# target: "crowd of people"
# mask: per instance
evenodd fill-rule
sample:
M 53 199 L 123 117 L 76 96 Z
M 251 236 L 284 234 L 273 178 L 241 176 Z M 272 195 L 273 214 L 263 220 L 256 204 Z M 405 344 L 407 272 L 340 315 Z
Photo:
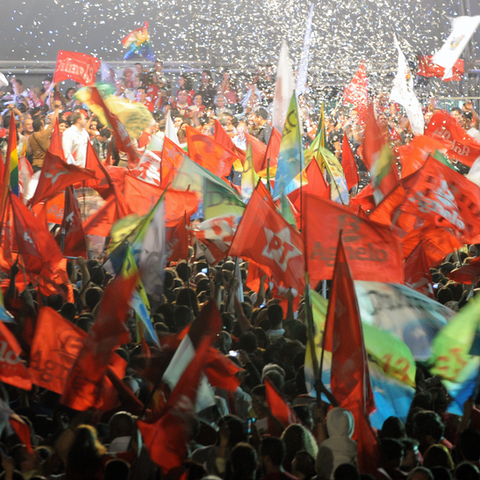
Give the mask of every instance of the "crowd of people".
M 247 286 L 248 263 L 241 265 L 244 302 L 236 301 L 235 262 L 228 258 L 213 267 L 190 246 L 189 257 L 172 263 L 165 268 L 162 303 L 151 314 L 152 324 L 163 348 L 197 318 L 205 301 L 215 296 L 221 310 L 222 328 L 215 347 L 239 368 L 240 386 L 233 392 L 214 387 L 215 405 L 197 413 L 190 421 L 190 434 L 182 472 L 188 480 L 214 479 L 235 480 L 348 480 L 352 479 L 469 480 L 480 479 L 480 411 L 475 407 L 477 398 L 467 400 L 462 418 L 446 412 L 450 399 L 443 383 L 420 366 L 415 393 L 407 419 L 389 417 L 377 432 L 378 462 L 367 471 L 359 471 L 356 442 L 352 438 L 355 420 L 348 410 L 315 401 L 306 389 L 304 368 L 307 334 L 303 302 L 295 312 L 291 295 L 284 309 L 262 282 L 257 292 Z M 1 449 L 3 470 L 0 479 L 144 480 L 168 477 L 152 460 L 137 431 L 137 412 L 120 395 L 117 407 L 108 411 L 76 412 L 62 405 L 59 394 L 37 386 L 26 392 L 5 383 L 1 385 L 1 399 L 28 425 L 33 448 L 31 452 L 2 417 Z M 169 111 L 181 146 L 186 146 L 185 124 L 193 127 L 210 136 L 214 134 L 214 119 L 218 119 L 237 147 L 246 150 L 246 132 L 267 145 L 273 128 L 270 123 L 275 82 L 268 67 L 255 77 L 244 92 L 237 88 L 232 72 L 223 71 L 220 83 L 214 84 L 210 71 L 203 71 L 198 86 L 186 74 L 170 79 L 163 73 L 163 64 L 158 60 L 149 72 L 140 62 L 117 77 L 113 71 L 109 81 L 117 96 L 144 105 L 152 114 L 150 133 L 162 141 L 165 135 L 166 116 Z M 91 142 L 102 161 L 107 158 L 113 133 L 75 95 L 76 87 L 64 91 L 47 76 L 40 87 L 25 88 L 20 78 L 11 77 L 11 85 L 4 89 L 3 155 L 6 151 L 11 110 L 16 116 L 19 152 L 30 162 L 34 173 L 40 172 L 57 118 L 62 136 L 66 162 L 84 167 L 87 142 Z M 17 292 L 14 279 L 19 267 L 5 276 L 4 303 L 21 325 L 27 314 L 35 316 L 41 306 L 49 306 L 86 333 L 92 329 L 105 288 L 112 279 L 99 258 L 68 260 L 68 270 L 75 300 L 69 303 L 58 294 L 43 298 L 32 284 L 23 292 Z M 358 119 L 357 110 L 339 106 L 326 114 L 326 146 L 341 162 L 342 142 L 346 138 L 354 151 L 363 186 L 368 183 L 368 172 L 360 157 L 364 126 Z M 132 341 L 116 351 L 128 364 L 123 382 L 150 411 L 153 386 L 145 376 L 145 349 L 137 340 L 135 315 L 130 312 L 128 320 Z M 405 114 L 381 94 L 374 99 L 378 123 L 392 146 L 406 145 L 414 137 Z M 459 258 L 449 258 L 432 272 L 438 301 L 457 310 L 466 303 L 468 287 L 449 280 L 446 275 L 469 256 L 462 253 Z M 276 418 L 266 400 L 266 380 L 273 384 L 295 413 L 297 422 L 286 426 Z M 469 135 L 480 141 L 479 118 L 470 101 L 450 112 Z M 315 139 L 319 114 L 307 96 L 300 99 L 305 147 Z M 28 361 L 29 346 L 17 328 L 15 332 L 24 350 L 24 361 Z M 424 110 L 427 125 L 436 107 L 433 101 Z M 163 352 L 149 342 L 152 357 Z M 118 154 L 112 164 L 121 165 L 125 158 Z M 472 244 L 468 254 L 475 257 L 479 250 Z

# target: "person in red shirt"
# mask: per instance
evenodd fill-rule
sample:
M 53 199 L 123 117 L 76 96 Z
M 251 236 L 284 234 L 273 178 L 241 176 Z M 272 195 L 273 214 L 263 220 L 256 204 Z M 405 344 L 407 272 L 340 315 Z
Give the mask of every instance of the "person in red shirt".
M 136 96 L 136 101 L 142 104 L 151 112 L 153 112 L 155 108 L 155 104 L 151 99 L 151 98 L 147 96 L 147 88 L 142 86 L 137 89 Z

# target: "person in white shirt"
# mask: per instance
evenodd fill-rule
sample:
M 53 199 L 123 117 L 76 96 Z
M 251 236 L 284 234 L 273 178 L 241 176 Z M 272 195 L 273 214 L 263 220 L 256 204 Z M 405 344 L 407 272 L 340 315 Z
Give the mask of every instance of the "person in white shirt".
M 89 140 L 89 135 L 86 129 L 87 121 L 84 113 L 80 112 L 75 112 L 72 117 L 73 124 L 63 133 L 63 147 L 65 156 L 67 163 L 79 166 L 83 168 L 85 167 L 87 147 L 87 144 Z

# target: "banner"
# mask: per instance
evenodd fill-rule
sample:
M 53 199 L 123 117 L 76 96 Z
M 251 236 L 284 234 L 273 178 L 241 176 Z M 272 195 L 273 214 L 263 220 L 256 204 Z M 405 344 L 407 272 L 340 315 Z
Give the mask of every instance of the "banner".
M 101 63 L 99 59 L 87 54 L 60 50 L 58 53 L 56 66 L 53 79 L 53 83 L 57 83 L 69 79 L 74 81 L 83 85 L 91 85 L 95 83 L 96 75 Z

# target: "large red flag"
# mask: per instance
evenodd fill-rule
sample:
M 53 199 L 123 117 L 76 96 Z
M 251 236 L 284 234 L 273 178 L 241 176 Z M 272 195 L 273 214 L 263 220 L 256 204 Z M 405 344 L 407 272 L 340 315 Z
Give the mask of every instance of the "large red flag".
M 119 195 L 111 195 L 103 206 L 96 212 L 87 218 L 83 225 L 83 229 L 85 234 L 104 236 L 105 237 L 109 236 L 112 225 L 120 219 L 125 217 L 127 214 L 125 202 L 122 195 L 118 194 Z
M 61 225 L 60 236 L 56 238 L 60 241 L 60 245 L 64 256 L 77 257 L 81 256 L 85 258 L 87 257 L 86 246 L 86 239 L 82 224 L 82 220 L 80 210 L 73 186 L 69 186 L 66 190 L 65 195 L 65 203 L 63 220 Z
M 83 85 L 91 85 L 95 83 L 96 74 L 101 64 L 100 60 L 90 55 L 82 53 L 60 50 L 58 53 L 56 66 L 53 79 L 53 83 L 58 83 L 70 79 Z
M 349 102 L 353 104 L 357 110 L 360 122 L 364 122 L 366 120 L 368 100 L 367 77 L 366 72 L 365 61 L 363 61 L 350 83 L 350 84 L 345 87 L 344 94 L 344 103 Z
M 20 358 L 22 350 L 16 339 L 4 323 L 0 320 L 0 380 L 3 382 L 25 390 L 30 390 L 32 387 L 32 381 L 29 373 L 27 369 Z
M 347 187 L 349 191 L 359 183 L 358 168 L 351 148 L 346 134 L 344 134 L 342 145 L 342 157 L 341 155 L 342 162 L 342 166 L 347 184 Z
M 305 206 L 303 235 L 305 239 L 305 245 L 307 256 L 307 270 L 314 281 L 333 278 L 336 247 L 335 237 L 343 230 L 343 240 L 345 244 L 350 267 L 356 280 L 403 283 L 404 276 L 402 262 L 403 258 L 399 243 L 387 227 L 356 216 L 349 209 L 329 200 L 307 194 Z
M 285 429 L 289 424 L 301 423 L 297 416 L 290 406 L 286 403 L 268 377 L 267 375 L 265 378 L 265 384 L 266 402 L 270 409 L 273 416 L 277 418 L 281 422 Z
M 459 81 L 462 79 L 464 71 L 465 71 L 464 60 L 458 59 L 452 68 L 452 77 L 446 78 L 448 79 L 443 79 L 445 73 L 445 69 L 439 65 L 433 63 L 433 56 L 423 55 L 418 55 L 417 75 L 428 77 L 433 77 L 440 78 L 444 81 Z
M 87 148 L 87 153 L 86 157 L 85 168 L 95 172 L 95 178 L 89 179 L 85 181 L 85 187 L 93 188 L 106 200 L 114 191 L 113 181 L 108 172 L 100 160 L 92 144 L 88 141 Z
M 471 259 L 469 263 L 462 266 L 463 267 L 458 268 L 447 274 L 448 278 L 458 283 L 466 284 L 470 285 L 477 281 L 477 279 L 480 275 L 480 257 L 476 257 Z
M 53 132 L 51 137 L 50 144 L 48 151 L 61 159 L 66 163 L 63 147 L 62 134 L 59 129 L 59 122 L 58 118 L 56 118 Z
M 187 453 L 187 445 L 194 414 L 194 408 L 200 376 L 205 366 L 209 351 L 221 327 L 221 318 L 214 302 L 210 301 L 203 308 L 200 314 L 193 323 L 188 334 L 195 348 L 195 353 L 173 390 L 161 414 L 160 419 L 153 423 L 148 423 L 144 421 L 138 421 L 138 425 L 151 459 L 162 468 L 163 473 L 174 473 L 173 471 L 181 467 Z
M 52 198 L 62 191 L 68 186 L 81 181 L 95 178 L 95 172 L 73 165 L 67 164 L 60 158 L 47 151 L 45 155 L 44 164 L 39 179 L 38 185 L 35 191 L 33 198 L 29 201 L 29 205 L 32 206 L 41 201 L 46 201 Z
M 299 293 L 303 291 L 305 266 L 304 261 L 304 248 L 302 238 L 299 233 L 295 230 L 269 202 L 264 200 L 257 186 L 253 193 L 238 227 L 229 251 L 229 255 L 248 258 L 260 265 L 268 273 L 275 278 L 276 283 L 296 289 Z
M 475 161 L 480 157 L 480 143 L 468 135 L 466 132 L 450 114 L 445 111 L 437 111 L 431 119 L 425 131 L 425 135 L 431 137 L 441 137 L 449 141 L 453 142 L 452 148 L 447 151 L 447 155 L 454 158 L 467 166 L 471 167 Z
M 357 443 L 359 469 L 363 472 L 371 470 L 376 458 L 377 451 L 375 438 L 366 416 L 376 409 L 370 381 L 366 349 L 364 344 L 362 324 L 353 280 L 342 239 L 342 233 L 340 233 L 333 277 L 323 339 L 323 348 L 332 353 L 331 362 L 331 374 L 330 387 L 333 395 L 341 407 L 351 410 L 355 420 L 355 428 L 354 437 Z M 365 429 L 371 434 L 366 434 Z
M 431 298 L 434 298 L 432 283 L 432 279 L 428 262 L 423 245 L 423 240 L 419 242 L 419 243 L 404 262 L 405 279 L 405 283 L 413 289 Z
M 166 136 L 165 135 L 162 153 L 162 161 L 160 166 L 161 178 L 161 186 L 163 189 L 167 187 L 167 185 L 173 181 L 174 174 L 177 173 L 181 165 L 186 154 L 187 153 Z
M 103 381 L 112 355 L 119 346 L 130 342 L 130 333 L 126 325 L 127 313 L 132 292 L 139 278 L 135 275 L 127 279 L 119 276 L 111 283 L 106 288 L 100 304 L 96 320 L 92 328 L 86 337 L 68 377 L 62 397 L 62 403 L 74 409 L 82 411 L 92 407 L 98 408 L 105 405 L 103 395 Z
M 222 178 L 222 177 L 230 175 L 232 165 L 237 157 L 236 153 L 226 148 L 211 137 L 204 135 L 194 128 L 187 126 L 186 129 L 189 157 L 194 161 L 214 174 Z
M 173 261 L 178 261 L 182 259 L 186 259 L 188 255 L 189 239 L 189 232 L 186 212 L 183 217 L 174 225 L 166 228 L 166 263 Z

